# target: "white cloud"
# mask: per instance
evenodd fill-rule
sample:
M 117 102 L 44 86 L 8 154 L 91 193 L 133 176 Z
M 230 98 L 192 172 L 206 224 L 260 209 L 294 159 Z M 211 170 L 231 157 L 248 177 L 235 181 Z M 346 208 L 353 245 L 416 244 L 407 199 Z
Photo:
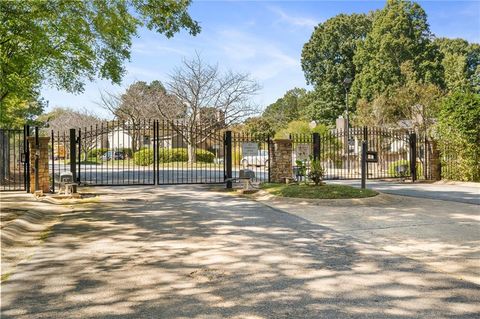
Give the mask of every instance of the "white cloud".
M 167 46 L 159 44 L 158 41 L 135 41 L 132 46 L 132 52 L 142 55 L 155 56 L 163 54 L 167 54 L 174 53 L 183 56 L 188 55 L 187 51 L 177 48 Z
M 235 65 L 251 73 L 253 77 L 259 80 L 266 80 L 274 77 L 280 73 L 286 71 L 300 71 L 300 58 L 291 56 L 285 52 L 276 44 L 268 39 L 258 37 L 248 33 L 235 30 L 223 30 L 219 32 L 219 41 L 217 41 L 219 49 L 223 51 L 225 56 L 232 60 Z
M 306 17 L 295 16 L 287 14 L 286 12 L 281 9 L 277 7 L 269 7 L 269 10 L 273 12 L 279 16 L 280 20 L 292 25 L 296 26 L 312 28 L 317 25 L 320 22 L 312 18 Z

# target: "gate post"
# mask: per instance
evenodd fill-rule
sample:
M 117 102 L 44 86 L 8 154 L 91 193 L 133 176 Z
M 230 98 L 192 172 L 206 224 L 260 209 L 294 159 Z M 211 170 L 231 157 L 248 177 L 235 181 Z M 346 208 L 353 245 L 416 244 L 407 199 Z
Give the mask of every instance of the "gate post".
M 39 134 L 38 130 L 39 130 L 38 126 L 36 127 L 35 128 L 35 152 L 34 171 L 35 175 L 34 182 L 34 188 L 35 192 L 39 191 L 39 165 L 40 151 Z
M 225 175 L 224 177 L 226 181 L 226 188 L 231 189 L 233 185 L 232 184 L 232 133 L 231 131 L 227 131 L 226 130 L 224 139 L 225 155 Z
M 293 169 L 292 160 L 292 139 L 274 139 L 270 147 L 269 154 L 271 157 L 271 167 L 270 165 L 271 181 L 274 183 L 285 183 L 292 178 L 293 174 L 292 167 Z
M 417 154 L 416 156 L 416 148 L 417 150 L 416 143 L 417 139 L 416 137 L 416 133 L 412 133 L 409 135 L 410 153 L 410 170 L 412 182 L 416 181 L 417 174 L 416 163 Z
M 29 141 L 30 131 L 30 127 L 29 125 L 25 125 L 24 130 L 24 134 L 25 138 L 24 143 L 25 161 L 24 165 L 25 177 L 25 189 L 28 194 L 30 191 L 30 178 L 31 180 L 30 173 L 30 150 Z
M 313 143 L 313 159 L 315 160 L 319 160 L 320 158 L 320 134 L 318 133 L 313 133 L 312 137 Z
M 73 176 L 73 180 L 77 183 L 76 164 L 76 133 L 75 129 L 70 129 L 69 135 L 70 145 L 70 170 Z
M 361 160 L 361 188 L 364 189 L 366 188 L 367 165 L 367 152 L 368 144 L 366 140 L 362 141 Z
M 27 140 L 28 140 L 29 152 L 26 157 L 28 157 L 29 161 L 28 167 L 29 171 L 29 179 L 27 192 L 34 193 L 36 191 L 40 191 L 47 194 L 50 190 L 49 166 L 48 148 L 50 137 L 42 136 L 35 135 L 37 136 L 29 136 Z

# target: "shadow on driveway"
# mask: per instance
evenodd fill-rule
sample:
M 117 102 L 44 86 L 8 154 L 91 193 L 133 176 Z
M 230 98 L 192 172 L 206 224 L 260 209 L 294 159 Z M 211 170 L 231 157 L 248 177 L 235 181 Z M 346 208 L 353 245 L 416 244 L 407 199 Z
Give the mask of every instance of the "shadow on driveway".
M 417 262 L 382 251 L 327 228 L 249 200 L 207 191 L 200 187 L 157 187 L 113 188 L 116 198 L 108 197 L 101 203 L 85 205 L 63 215 L 63 222 L 55 226 L 52 236 L 36 256 L 19 267 L 15 275 L 2 286 L 2 318 L 364 318 L 410 318 L 414 317 L 449 318 L 473 318 L 479 315 L 480 287 L 424 268 Z

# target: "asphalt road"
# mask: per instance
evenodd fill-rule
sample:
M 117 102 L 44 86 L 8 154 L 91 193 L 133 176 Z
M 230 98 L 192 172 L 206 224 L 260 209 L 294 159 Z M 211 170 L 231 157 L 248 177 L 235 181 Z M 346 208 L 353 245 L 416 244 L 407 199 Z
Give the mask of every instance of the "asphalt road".
M 398 182 L 392 182 L 372 180 L 367 180 L 367 188 L 375 189 L 384 193 L 406 196 L 442 200 L 480 205 L 480 183 L 476 184 L 472 183 L 456 184 L 452 185 L 448 184 L 402 183 Z M 361 180 L 336 180 L 334 181 L 327 181 L 328 183 L 332 183 L 348 185 L 359 187 L 361 186 Z
M 55 226 L 46 242 L 32 258 L 18 266 L 14 274 L 2 285 L 1 318 L 253 318 L 477 318 L 480 311 L 480 290 L 478 285 L 426 267 L 418 261 L 388 252 L 371 244 L 301 218 L 250 200 L 222 193 L 213 193 L 199 186 L 94 188 L 108 194 L 90 203 L 72 206 L 72 211 L 62 214 L 62 221 Z M 19 204 L 2 201 L 2 207 Z

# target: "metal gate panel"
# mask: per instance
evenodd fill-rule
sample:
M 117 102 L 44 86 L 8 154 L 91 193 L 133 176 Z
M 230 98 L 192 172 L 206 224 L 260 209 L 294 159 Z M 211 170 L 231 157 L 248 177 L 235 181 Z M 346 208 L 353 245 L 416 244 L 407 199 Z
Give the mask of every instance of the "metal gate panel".
M 203 125 L 198 125 L 184 124 L 179 121 L 173 125 L 168 121 L 157 121 L 156 146 L 156 159 L 157 185 L 184 184 L 207 184 L 224 183 L 225 179 L 224 168 L 225 159 L 224 144 L 224 134 L 221 130 Z
M 11 129 L 0 129 L 0 191 L 17 191 L 26 190 L 29 181 L 28 168 L 28 143 L 27 138 L 29 134 L 29 128 L 25 127 L 23 130 Z
M 416 147 L 416 152 L 412 153 L 410 138 L 410 132 L 403 130 L 390 130 L 381 128 L 369 127 L 358 127 L 347 130 L 335 129 L 319 134 L 317 149 L 319 159 L 325 172 L 324 180 L 336 180 L 361 179 L 361 161 L 362 141 L 367 141 L 368 150 L 378 153 L 378 163 L 367 163 L 367 179 L 402 178 L 411 177 L 411 169 L 410 165 L 411 159 L 411 155 L 416 153 L 417 159 L 424 154 L 418 152 L 418 143 Z M 309 134 L 292 134 L 290 137 L 293 144 L 293 152 L 292 156 L 294 165 L 293 170 L 298 170 L 295 163 L 297 150 L 296 149 L 297 145 L 307 143 L 311 143 L 311 151 L 313 157 L 313 136 Z M 308 171 L 311 158 L 303 162 Z
M 270 182 L 270 153 L 269 155 L 271 141 L 271 137 L 267 135 L 257 134 L 251 134 L 232 132 L 232 179 L 237 180 L 240 176 L 240 170 L 247 169 L 253 172 L 255 177 L 251 180 L 258 183 L 262 182 Z M 254 153 L 250 154 L 243 154 L 245 144 L 249 143 L 252 147 Z

